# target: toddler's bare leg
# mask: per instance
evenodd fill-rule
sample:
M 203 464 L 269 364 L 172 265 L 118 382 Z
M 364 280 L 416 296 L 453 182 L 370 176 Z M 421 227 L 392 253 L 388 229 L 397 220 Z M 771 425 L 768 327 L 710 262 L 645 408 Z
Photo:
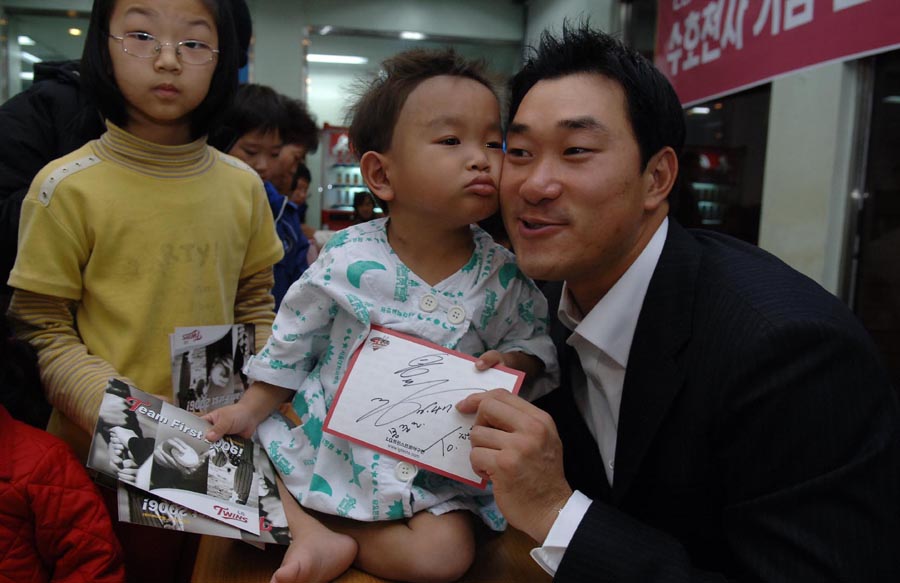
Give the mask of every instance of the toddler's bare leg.
M 351 536 L 334 532 L 328 528 L 311 515 L 306 513 L 293 496 L 284 486 L 279 475 L 276 480 L 292 537 L 292 541 L 279 568 L 273 575 L 271 583 L 320 583 L 329 582 L 336 578 L 349 568 L 357 554 L 357 543 Z
M 474 532 L 471 514 L 465 511 L 455 511 L 437 516 L 424 511 L 416 514 L 407 521 L 375 522 L 371 523 L 343 521 L 332 526 L 354 538 L 360 546 L 354 564 L 359 568 L 374 575 L 387 579 L 418 583 L 434 583 L 455 581 L 464 575 L 473 562 L 475 554 Z

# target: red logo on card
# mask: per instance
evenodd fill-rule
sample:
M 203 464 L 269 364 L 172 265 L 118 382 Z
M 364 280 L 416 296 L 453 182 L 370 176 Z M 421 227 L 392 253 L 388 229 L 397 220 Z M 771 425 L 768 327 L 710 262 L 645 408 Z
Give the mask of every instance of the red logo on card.
M 376 351 L 380 349 L 389 346 L 390 342 L 387 338 L 381 337 L 375 337 L 370 339 L 370 341 L 373 351 Z

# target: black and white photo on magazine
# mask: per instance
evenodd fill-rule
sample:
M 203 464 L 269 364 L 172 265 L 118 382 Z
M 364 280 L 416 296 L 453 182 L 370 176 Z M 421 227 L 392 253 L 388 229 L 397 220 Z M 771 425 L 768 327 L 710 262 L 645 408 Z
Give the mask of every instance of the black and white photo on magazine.
M 236 325 L 208 326 L 177 328 L 171 336 L 173 390 L 176 405 L 188 411 L 201 415 L 213 410 L 236 402 L 247 388 L 248 382 L 241 369 L 252 353 L 254 342 L 253 324 L 238 324 Z

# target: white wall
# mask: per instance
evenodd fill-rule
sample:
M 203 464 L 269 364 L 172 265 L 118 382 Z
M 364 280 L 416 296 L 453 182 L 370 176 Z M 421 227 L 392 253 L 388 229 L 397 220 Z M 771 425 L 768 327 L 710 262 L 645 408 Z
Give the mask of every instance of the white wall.
M 520 42 L 524 34 L 524 7 L 510 0 L 452 0 L 248 0 L 254 24 L 254 42 L 250 78 L 255 82 L 268 85 L 291 97 L 302 97 L 305 73 L 302 52 L 305 27 L 327 25 L 377 31 L 399 31 L 408 30 L 447 36 L 496 39 Z M 383 41 L 364 38 L 344 39 L 339 47 L 328 37 L 312 36 L 310 52 L 371 55 L 367 66 L 310 66 L 310 84 L 307 102 L 318 123 L 343 124 L 349 88 L 357 78 L 366 76 L 377 70 L 380 60 L 402 48 L 385 52 Z M 315 154 L 307 158 L 314 179 L 313 192 L 321 186 L 321 155 Z M 318 226 L 319 207 L 317 197 L 311 195 L 307 221 Z M 460 45 L 461 52 L 465 53 L 466 45 Z
M 850 185 L 849 171 L 853 149 L 854 126 L 856 111 L 857 65 L 836 63 L 794 74 L 772 82 L 759 244 L 836 295 L 840 288 Z
M 531 45 L 535 43 L 543 30 L 549 28 L 558 32 L 564 19 L 575 21 L 588 16 L 593 27 L 598 28 L 609 33 L 619 33 L 619 2 L 615 0 L 532 0 L 528 5 L 527 25 L 525 33 L 526 44 Z

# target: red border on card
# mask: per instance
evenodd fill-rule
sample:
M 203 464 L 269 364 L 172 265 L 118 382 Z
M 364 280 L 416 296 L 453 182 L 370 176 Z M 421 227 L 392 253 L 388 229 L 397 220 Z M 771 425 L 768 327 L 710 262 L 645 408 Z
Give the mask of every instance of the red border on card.
M 474 362 L 478 361 L 476 357 L 451 349 L 436 344 L 411 335 L 391 330 L 379 325 L 371 325 L 369 333 L 366 338 L 354 352 L 327 414 L 323 426 L 323 431 L 384 454 L 391 458 L 406 461 L 418 467 L 460 482 L 484 489 L 487 483 L 486 479 L 476 482 L 429 465 L 410 457 L 401 455 L 396 452 L 341 433 L 337 431 L 330 430 L 329 426 L 333 410 L 343 392 L 347 377 L 355 365 L 360 353 L 373 331 L 397 337 L 449 354 Z M 514 375 L 517 379 L 511 393 L 518 394 L 526 373 L 497 364 L 494 368 Z

